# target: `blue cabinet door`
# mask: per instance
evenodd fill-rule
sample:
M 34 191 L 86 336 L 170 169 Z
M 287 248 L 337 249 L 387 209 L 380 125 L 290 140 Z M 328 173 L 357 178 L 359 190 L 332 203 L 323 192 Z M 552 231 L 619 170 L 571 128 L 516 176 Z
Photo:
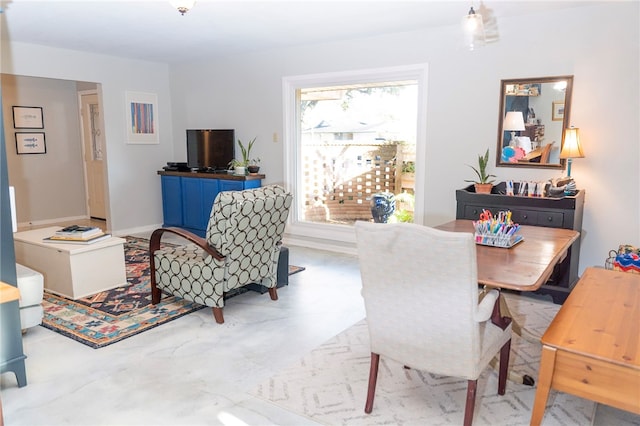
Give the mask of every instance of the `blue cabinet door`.
M 181 184 L 183 200 L 183 227 L 195 229 L 202 229 L 203 217 L 202 181 L 202 179 L 194 178 L 183 178 Z
M 163 205 L 163 222 L 165 227 L 174 226 L 182 226 L 183 221 L 182 216 L 182 203 L 181 178 L 176 176 L 161 176 L 161 181 Z

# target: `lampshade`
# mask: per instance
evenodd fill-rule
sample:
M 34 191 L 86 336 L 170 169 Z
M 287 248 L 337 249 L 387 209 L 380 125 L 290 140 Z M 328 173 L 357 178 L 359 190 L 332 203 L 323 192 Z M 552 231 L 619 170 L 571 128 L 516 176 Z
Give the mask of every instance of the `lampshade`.
M 177 9 L 180 14 L 183 15 L 190 10 L 194 6 L 195 2 L 195 0 L 171 0 L 170 2 L 173 7 Z
M 511 111 L 506 114 L 503 124 L 503 131 L 521 131 L 525 130 L 525 126 L 523 117 L 523 113 L 519 111 Z
M 579 140 L 579 128 L 572 127 L 565 129 L 565 135 L 564 142 L 560 154 L 560 158 L 564 159 L 571 158 L 582 158 L 584 157 Z
M 475 48 L 483 46 L 485 43 L 485 34 L 482 16 L 476 13 L 472 5 L 468 13 L 468 14 L 463 17 L 462 22 L 465 44 L 470 50 L 474 50 Z

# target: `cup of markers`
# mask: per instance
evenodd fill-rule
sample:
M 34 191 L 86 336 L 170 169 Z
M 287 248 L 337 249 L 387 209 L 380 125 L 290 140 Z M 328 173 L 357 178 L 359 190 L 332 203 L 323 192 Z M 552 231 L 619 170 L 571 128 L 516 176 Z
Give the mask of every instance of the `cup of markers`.
M 499 247 L 509 248 L 522 241 L 522 235 L 516 235 L 521 226 L 514 223 L 511 219 L 512 211 L 500 211 L 495 216 L 488 210 L 483 210 L 478 221 L 473 221 L 475 232 L 474 236 L 476 244 Z

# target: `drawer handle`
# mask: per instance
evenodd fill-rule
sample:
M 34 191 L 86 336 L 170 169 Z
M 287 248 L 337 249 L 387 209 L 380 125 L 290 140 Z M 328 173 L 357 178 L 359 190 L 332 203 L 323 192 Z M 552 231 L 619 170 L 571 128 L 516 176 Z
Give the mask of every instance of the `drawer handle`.
M 525 219 L 529 218 L 528 217 L 528 215 L 524 214 L 523 217 Z
M 554 221 L 553 220 L 553 218 L 551 217 L 547 217 L 547 220 L 550 222 Z

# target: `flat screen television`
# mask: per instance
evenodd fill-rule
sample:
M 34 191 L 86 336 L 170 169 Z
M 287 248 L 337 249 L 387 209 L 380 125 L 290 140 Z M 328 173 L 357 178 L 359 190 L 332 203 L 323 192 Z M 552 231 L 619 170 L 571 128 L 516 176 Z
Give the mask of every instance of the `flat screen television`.
M 187 143 L 187 166 L 192 169 L 196 169 L 202 171 L 219 171 L 228 170 L 230 161 L 234 159 L 235 153 L 235 134 L 234 129 L 186 129 Z

